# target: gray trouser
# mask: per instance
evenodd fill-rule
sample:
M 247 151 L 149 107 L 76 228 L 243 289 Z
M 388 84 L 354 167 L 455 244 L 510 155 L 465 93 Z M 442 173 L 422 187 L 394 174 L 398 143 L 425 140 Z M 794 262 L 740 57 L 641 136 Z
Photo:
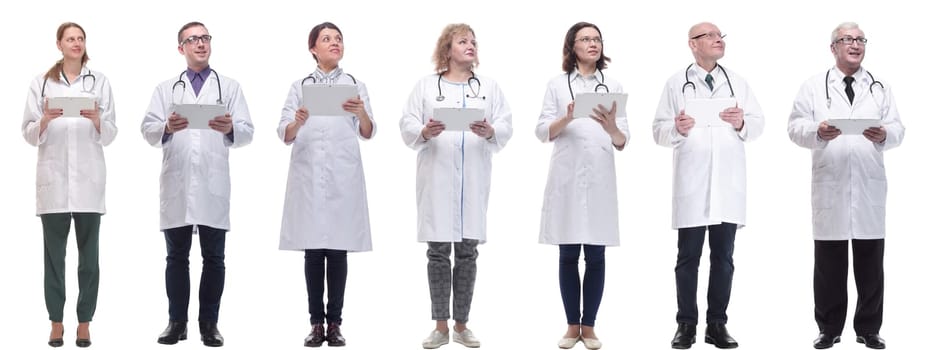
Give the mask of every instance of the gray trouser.
M 449 302 L 453 288 L 453 306 L 454 320 L 460 323 L 467 323 L 474 289 L 477 269 L 476 262 L 478 255 L 477 247 L 480 241 L 469 239 L 463 239 L 463 242 L 453 242 L 454 254 L 454 264 L 452 272 L 450 257 L 452 242 L 428 242 L 427 256 L 428 260 L 427 270 L 431 300 L 432 320 L 446 320 L 450 319 Z

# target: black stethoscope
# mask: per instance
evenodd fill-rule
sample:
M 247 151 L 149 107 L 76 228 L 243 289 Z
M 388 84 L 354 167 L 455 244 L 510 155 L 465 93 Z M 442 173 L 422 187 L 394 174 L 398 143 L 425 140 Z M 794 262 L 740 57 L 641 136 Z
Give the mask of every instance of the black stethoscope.
M 217 104 L 223 104 L 221 84 L 218 73 L 213 69 L 210 68 L 210 72 L 215 74 L 217 82 L 219 97 L 217 100 Z M 182 86 L 182 92 L 184 92 L 185 94 L 186 84 L 182 79 L 186 71 L 183 71 L 180 75 L 177 81 L 173 84 L 172 89 L 172 95 L 178 85 Z M 208 79 L 208 75 L 206 78 Z
M 476 77 L 474 72 L 471 71 L 471 77 L 468 78 L 467 83 L 470 90 L 473 95 L 467 94 L 466 97 L 469 98 L 481 98 L 484 100 L 487 98 L 484 96 L 479 96 L 481 91 L 481 84 L 480 80 Z M 442 92 L 441 83 L 441 78 L 443 73 L 439 73 L 437 81 L 438 95 L 435 99 L 439 102 L 444 101 L 445 97 Z M 474 80 L 476 82 L 477 88 L 474 90 L 473 85 Z
M 691 86 L 693 93 L 696 89 L 696 85 L 690 80 L 688 76 L 688 72 L 694 64 L 694 63 L 686 67 L 685 76 L 686 81 L 683 86 L 682 91 L 683 95 L 685 95 L 685 90 L 687 86 Z M 718 68 L 721 70 L 727 81 L 730 93 L 731 98 L 735 97 L 735 95 L 728 74 L 721 64 L 717 64 Z
M 604 73 L 599 69 L 596 70 L 600 73 L 601 78 L 601 82 L 596 85 L 594 89 L 594 93 L 599 93 L 599 89 L 600 87 L 605 89 L 605 93 L 609 93 L 610 91 L 607 85 L 604 84 L 605 80 L 604 77 Z M 567 83 L 571 97 L 571 99 L 575 100 L 571 84 L 570 73 L 566 73 Z M 578 69 L 576 74 L 579 75 Z
M 318 79 L 313 75 L 311 74 L 305 78 L 301 81 L 300 85 L 305 85 L 306 80 L 312 80 L 310 81 L 314 84 L 318 84 Z M 354 85 L 357 85 L 356 79 L 350 74 L 346 73 L 345 74 L 349 77 L 350 77 Z
M 829 80 L 830 70 L 828 70 L 825 76 L 825 89 L 827 108 L 831 108 L 831 99 L 829 91 Z M 867 73 L 872 81 L 869 86 L 870 95 L 872 95 L 874 99 L 873 88 L 877 83 L 884 91 L 884 85 L 880 81 L 876 80 L 872 74 L 868 70 Z
M 80 77 L 82 86 L 80 87 L 82 88 L 81 92 L 86 93 L 92 93 L 96 82 L 96 78 L 88 68 L 87 74 L 81 75 Z M 41 93 L 41 97 L 45 98 L 45 92 L 47 84 L 48 78 L 45 78 L 42 86 Z M 91 84 L 89 90 L 86 84 L 88 76 L 91 80 Z M 66 77 L 65 79 L 66 83 L 67 81 Z

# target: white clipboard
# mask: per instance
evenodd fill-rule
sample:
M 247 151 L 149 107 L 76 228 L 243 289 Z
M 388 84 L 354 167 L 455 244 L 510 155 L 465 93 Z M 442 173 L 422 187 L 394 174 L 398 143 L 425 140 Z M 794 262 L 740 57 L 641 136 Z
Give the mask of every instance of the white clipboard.
M 466 108 L 434 108 L 434 120 L 443 122 L 447 131 L 470 131 L 470 124 L 484 119 L 484 109 Z
M 225 105 L 198 104 L 179 104 L 174 106 L 174 113 L 188 120 L 188 129 L 211 129 L 208 125 L 209 121 L 219 116 L 224 116 L 227 112 Z
M 573 116 L 575 118 L 591 117 L 594 113 L 594 109 L 600 104 L 607 110 L 611 109 L 612 103 L 617 101 L 617 109 L 616 116 L 622 115 L 626 115 L 626 105 L 628 96 L 627 93 L 578 93 L 575 97 Z
M 95 102 L 93 98 L 89 97 L 54 97 L 48 99 L 48 109 L 62 109 L 63 111 L 62 117 L 81 117 L 80 112 L 82 110 L 91 110 L 95 109 Z
M 685 114 L 691 116 L 695 121 L 694 127 L 714 127 L 731 126 L 731 124 L 724 121 L 720 118 L 720 112 L 727 108 L 736 106 L 736 100 L 733 98 L 718 98 L 714 99 L 700 98 L 695 99 L 687 99 L 685 103 Z
M 325 84 L 302 85 L 303 99 L 303 105 L 308 111 L 310 116 L 353 116 L 354 114 L 343 109 L 342 105 L 348 100 L 358 96 L 357 86 L 340 84 L 333 85 Z
M 832 118 L 827 120 L 828 125 L 832 126 L 840 130 L 843 135 L 861 135 L 866 129 L 874 127 L 877 128 L 881 126 L 881 119 L 856 119 Z

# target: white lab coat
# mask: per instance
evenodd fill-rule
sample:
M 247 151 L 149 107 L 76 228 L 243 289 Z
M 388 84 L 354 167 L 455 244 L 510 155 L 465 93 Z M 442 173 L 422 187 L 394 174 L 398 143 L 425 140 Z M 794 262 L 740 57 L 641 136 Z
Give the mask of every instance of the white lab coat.
M 724 222 L 737 224 L 739 229 L 746 224 L 746 161 L 744 143 L 760 136 L 764 127 L 764 118 L 760 107 L 746 80 L 725 67 L 729 81 L 717 65 L 711 73 L 714 78 L 714 90 L 710 91 L 704 77 L 709 73 L 694 63 L 691 68 L 674 74 L 666 83 L 653 123 L 653 136 L 657 144 L 673 148 L 673 162 L 674 166 L 672 229 L 714 225 Z M 685 98 L 730 98 L 730 86 L 732 86 L 737 104 L 744 112 L 744 126 L 739 133 L 732 127 L 701 127 L 697 125 L 690 130 L 687 137 L 679 134 L 675 127 L 675 118 L 685 107 Z M 683 85 L 688 80 L 695 84 L 696 90 L 688 87 L 683 95 Z
M 291 142 L 292 148 L 283 213 L 279 248 L 285 250 L 330 249 L 353 251 L 370 251 L 372 247 L 364 173 L 358 140 L 361 136 L 358 117 L 314 115 L 310 109 L 308 120 L 298 131 L 295 139 Z M 286 127 L 295 120 L 295 113 L 303 104 L 302 78 L 293 83 L 285 103 L 277 131 L 280 139 L 284 140 Z M 357 80 L 358 93 L 373 124 L 373 114 L 365 84 Z M 354 85 L 352 78 L 342 73 L 334 83 Z M 372 137 L 376 129 L 374 124 Z
M 247 105 L 239 84 L 230 78 L 212 72 L 196 97 L 192 85 L 184 72 L 182 79 L 186 88 L 177 83 L 178 75 L 159 84 L 154 90 L 149 107 L 141 124 L 141 132 L 148 143 L 163 150 L 162 168 L 160 178 L 160 230 L 190 225 L 203 225 L 224 230 L 230 230 L 230 180 L 228 156 L 230 147 L 240 147 L 251 143 L 254 131 Z M 233 140 L 229 137 L 211 129 L 185 129 L 165 136 L 166 121 L 171 114 L 173 104 L 216 104 L 219 97 L 219 83 L 221 83 L 222 100 L 233 120 Z
M 870 92 L 871 77 L 862 67 L 854 75 L 854 102 L 851 106 L 844 90 L 844 73 L 833 67 L 826 83 L 831 99 L 830 109 L 825 96 L 825 71 L 813 77 L 803 84 L 794 102 L 788 126 L 789 137 L 798 145 L 812 150 L 812 184 L 813 238 L 819 240 L 880 239 L 885 237 L 885 213 L 887 185 L 882 152 L 900 145 L 904 137 L 905 129 L 901 122 L 890 86 L 883 82 L 884 90 L 877 83 Z M 861 135 L 841 135 L 830 141 L 825 141 L 817 137 L 817 128 L 822 121 L 835 117 L 856 119 L 879 118 L 886 131 L 886 140 L 881 144 L 873 143 Z
M 546 244 L 585 244 L 615 246 L 619 244 L 618 207 L 614 147 L 610 137 L 598 122 L 591 118 L 574 116 L 574 120 L 569 123 L 554 140 L 543 205 L 540 229 L 539 242 Z M 549 81 L 535 133 L 541 142 L 550 142 L 550 125 L 566 114 L 568 105 L 573 102 L 568 85 L 568 78 L 571 83 L 574 96 L 585 92 L 594 92 L 600 78 L 599 74 L 584 78 L 574 71 L 569 74 L 559 74 Z M 626 112 L 616 115 L 616 123 L 621 132 L 630 137 Z M 612 93 L 623 92 L 622 86 L 609 76 L 605 76 L 605 84 Z
M 512 118 L 510 109 L 499 86 L 489 77 L 477 75 L 481 85 L 473 84 L 473 91 L 464 83 L 455 83 L 440 79 L 444 101 L 437 101 L 439 77 L 435 73 L 422 78 L 411 92 L 400 122 L 401 135 L 406 145 L 418 152 L 417 162 L 416 191 L 418 214 L 418 241 L 423 242 L 460 242 L 463 238 L 479 240 L 481 244 L 486 242 L 486 222 L 491 176 L 493 154 L 503 148 L 512 136 Z M 420 135 L 423 127 L 433 116 L 433 110 L 440 107 L 475 108 L 483 109 L 486 121 L 492 125 L 495 131 L 494 140 L 488 140 L 468 131 L 446 131 L 427 141 Z M 476 92 L 477 98 L 465 96 Z
M 115 110 L 109 81 L 101 72 L 82 67 L 80 77 L 69 85 L 63 75 L 58 82 L 51 79 L 46 80 L 43 74 L 33 79 L 28 92 L 22 125 L 23 136 L 28 143 L 38 147 L 36 178 L 36 215 L 53 213 L 80 212 L 105 213 L 105 197 L 106 169 L 103 148 L 113 142 L 118 130 L 115 124 Z M 40 121 L 44 113 L 45 99 L 54 97 L 93 97 L 99 106 L 100 132 L 90 120 L 82 117 L 59 117 L 48 123 L 45 132 L 40 134 Z M 45 98 L 41 94 L 45 82 Z

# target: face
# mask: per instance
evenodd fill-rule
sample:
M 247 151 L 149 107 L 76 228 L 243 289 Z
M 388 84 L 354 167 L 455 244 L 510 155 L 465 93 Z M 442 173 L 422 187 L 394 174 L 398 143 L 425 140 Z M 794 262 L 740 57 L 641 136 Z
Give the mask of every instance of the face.
M 61 39 L 57 43 L 58 48 L 66 59 L 71 59 L 80 60 L 84 54 L 85 50 L 85 39 L 84 34 L 78 27 L 70 27 L 64 31 Z
M 471 32 L 467 32 L 463 34 L 454 35 L 448 54 L 451 65 L 472 65 L 476 62 L 477 56 L 477 43 L 474 36 Z
M 842 29 L 838 31 L 837 42 L 831 44 L 831 49 L 836 61 L 836 66 L 849 68 L 854 71 L 859 68 L 864 58 L 865 54 L 866 45 L 855 39 L 865 39 L 864 33 L 858 28 L 852 29 Z M 849 45 L 840 39 L 847 39 L 851 39 Z
M 343 56 L 344 51 L 342 35 L 336 30 L 331 28 L 326 28 L 321 30 L 319 35 L 313 47 L 310 48 L 310 52 L 314 54 L 320 64 L 328 66 L 336 66 Z M 309 46 L 313 46 L 311 42 Z
M 600 60 L 602 48 L 601 34 L 593 27 L 585 27 L 577 32 L 574 40 L 573 51 L 577 59 L 577 63 L 593 64 Z
M 205 27 L 199 26 L 194 26 L 183 31 L 181 36 L 183 39 L 178 47 L 178 51 L 185 56 L 188 66 L 192 68 L 205 68 L 208 64 L 209 58 L 211 54 L 211 37 Z
M 725 44 L 723 36 L 717 26 L 710 23 L 703 23 L 691 28 L 689 35 L 689 46 L 697 60 L 701 60 L 716 61 L 720 59 L 724 56 L 725 48 Z

